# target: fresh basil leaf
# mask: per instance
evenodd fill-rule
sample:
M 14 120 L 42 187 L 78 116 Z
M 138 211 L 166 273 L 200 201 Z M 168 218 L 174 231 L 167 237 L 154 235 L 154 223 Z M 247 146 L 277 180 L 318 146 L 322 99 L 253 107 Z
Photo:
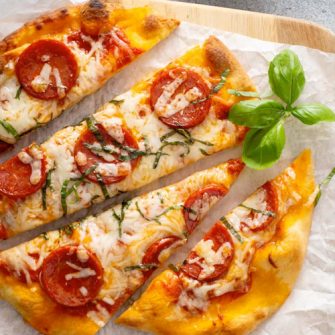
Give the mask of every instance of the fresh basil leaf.
M 302 122 L 308 125 L 312 125 L 322 121 L 327 122 L 334 122 L 335 120 L 335 114 L 331 109 L 324 105 L 320 104 L 302 104 L 292 109 L 292 114 Z
M 267 168 L 273 165 L 280 157 L 285 144 L 285 131 L 281 120 L 279 122 L 270 127 L 262 129 L 251 129 L 247 134 L 244 142 L 242 159 L 248 167 L 259 170 Z
M 284 108 L 281 104 L 275 101 L 271 100 L 245 100 L 247 101 L 242 101 L 232 106 L 229 113 L 228 119 L 234 123 L 240 125 L 246 126 L 252 128 L 267 128 L 276 123 L 282 118 L 285 113 Z
M 227 92 L 232 95 L 234 95 L 240 97 L 259 97 L 259 94 L 257 92 L 251 91 L 243 91 L 232 89 L 228 89 Z
M 274 93 L 283 100 L 286 104 L 290 105 L 294 103 L 299 97 L 304 87 L 305 83 L 305 77 L 303 68 L 300 62 L 298 57 L 295 53 L 290 50 L 284 50 L 275 57 L 270 63 L 268 73 L 270 85 Z

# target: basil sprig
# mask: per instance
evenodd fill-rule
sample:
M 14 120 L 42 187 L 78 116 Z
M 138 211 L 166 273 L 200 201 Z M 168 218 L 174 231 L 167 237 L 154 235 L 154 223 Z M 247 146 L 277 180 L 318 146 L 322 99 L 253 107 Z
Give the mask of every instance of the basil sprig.
M 305 77 L 303 68 L 297 55 L 293 52 L 289 50 L 284 50 L 275 57 L 271 62 L 269 66 L 268 73 L 269 82 L 273 92 L 283 101 L 281 103 L 273 100 L 250 100 L 242 101 L 236 104 L 230 109 L 229 120 L 236 124 L 245 126 L 251 128 L 246 136 L 243 147 L 243 153 L 242 160 L 251 168 L 260 170 L 272 166 L 280 157 L 285 145 L 286 135 L 285 137 L 284 123 L 287 118 L 292 116 L 298 119 L 305 124 L 312 125 L 322 121 L 327 122 L 335 122 L 335 112 L 320 103 L 293 105 L 303 91 L 305 84 Z

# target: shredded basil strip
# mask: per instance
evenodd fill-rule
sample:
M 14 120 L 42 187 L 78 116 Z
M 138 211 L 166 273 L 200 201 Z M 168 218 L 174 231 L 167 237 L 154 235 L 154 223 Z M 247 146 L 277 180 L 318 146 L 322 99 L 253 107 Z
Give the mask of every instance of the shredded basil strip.
M 242 203 L 242 204 L 239 205 L 239 206 L 247 209 L 253 212 L 262 214 L 267 216 L 274 217 L 276 216 L 275 212 L 271 211 L 264 211 L 250 207 L 247 206 Z
M 327 176 L 319 185 L 319 192 L 318 192 L 314 201 L 314 203 L 315 207 L 318 203 L 322 194 L 322 188 L 326 186 L 327 186 L 332 179 L 335 174 L 335 167 L 334 167 Z
M 16 92 L 15 99 L 20 100 L 20 98 L 23 87 L 20 85 Z
M 77 198 L 79 198 L 79 196 L 77 192 L 77 187 L 83 182 L 84 182 L 86 176 L 87 176 L 94 171 L 97 167 L 97 165 L 94 165 L 87 169 L 83 175 L 77 178 L 73 178 L 67 179 L 63 182 L 61 190 L 61 203 L 64 215 L 67 215 L 67 197 L 73 193 L 74 191 L 75 193 Z M 68 190 L 68 188 L 70 182 L 74 182 L 74 183 Z
M 192 136 L 190 132 L 184 129 L 174 129 L 161 137 L 160 139 L 162 143 L 162 144 L 157 153 L 154 154 L 156 155 L 153 166 L 154 169 L 158 166 L 161 156 L 165 155 L 169 155 L 166 153 L 164 153 L 163 149 L 168 146 L 172 145 L 177 146 L 182 146 L 186 149 L 184 153 L 179 156 L 183 157 L 189 154 L 190 150 L 190 146 L 194 144 L 196 142 L 203 144 L 207 146 L 213 146 L 213 144 L 209 142 L 200 140 L 193 137 Z M 169 138 L 177 134 L 184 138 L 184 141 L 177 140 L 175 141 L 167 141 Z
M 192 101 L 192 104 L 196 104 L 201 103 L 209 99 L 215 94 L 219 92 L 225 84 L 227 79 L 228 74 L 229 76 L 230 71 L 229 69 L 225 69 L 222 73 L 220 77 L 220 80 L 218 84 L 214 86 L 210 94 L 206 97 L 202 98 L 198 100 Z
M 139 206 L 138 202 L 136 202 L 135 205 L 137 210 L 141 216 L 143 218 L 147 221 L 154 221 L 158 223 L 158 224 L 162 224 L 161 223 L 159 220 L 159 218 L 167 213 L 172 210 L 175 210 L 185 208 L 185 206 L 183 205 L 178 205 L 170 206 L 162 211 L 161 213 L 151 218 L 147 217 L 142 211 Z
M 46 181 L 43 187 L 42 188 L 42 205 L 44 210 L 48 209 L 47 208 L 46 198 L 46 194 L 47 188 L 51 188 L 49 189 L 53 190 L 51 183 L 51 175 L 55 168 L 54 168 L 50 170 L 49 170 L 47 174 Z
M 150 263 L 146 264 L 140 264 L 136 265 L 128 266 L 124 268 L 125 271 L 142 270 L 148 270 L 155 269 L 159 266 L 158 265 L 153 263 Z
M 98 181 L 103 193 L 105 199 L 109 199 L 110 197 L 109 193 L 108 192 L 107 188 L 104 182 L 102 177 L 99 173 L 95 173 L 95 175 Z
M 69 236 L 71 236 L 72 235 L 74 230 L 80 226 L 80 223 L 78 222 L 74 222 L 59 229 L 59 233 L 65 232 L 64 233 Z
M 171 263 L 168 265 L 169 269 L 171 269 L 173 272 L 178 273 L 179 271 L 179 270 L 177 266 Z
M 123 98 L 122 100 L 111 99 L 113 100 L 111 100 L 108 102 L 118 106 L 119 105 L 124 102 Z
M 210 156 L 210 154 L 208 152 L 201 148 L 199 148 L 199 151 L 205 156 Z
M 0 119 L 0 124 L 7 132 L 8 133 L 11 135 L 17 140 L 21 137 L 20 136 L 17 131 L 11 124 L 6 121 Z
M 241 91 L 233 89 L 228 89 L 227 92 L 232 95 L 234 95 L 240 97 L 259 97 L 259 96 L 257 92 L 249 91 Z
M 131 203 L 131 201 L 123 201 L 121 205 L 121 210 L 119 215 L 115 212 L 114 208 L 112 209 L 113 213 L 113 217 L 118 221 L 118 232 L 120 239 L 122 235 L 122 224 L 124 220 L 125 216 L 125 210 L 128 209 Z
M 45 240 L 49 240 L 49 238 L 46 232 L 42 233 L 41 232 L 40 237 L 43 238 Z
M 85 119 L 88 129 L 93 133 L 97 140 L 97 141 L 103 145 L 105 145 L 105 141 L 97 126 L 96 125 L 97 122 L 96 121 L 93 117 L 89 117 Z
M 223 222 L 223 223 L 236 239 L 241 243 L 243 243 L 243 240 L 241 236 L 240 235 L 224 216 L 220 218 L 221 222 Z
M 221 75 L 221 78 L 219 83 L 213 88 L 212 92 L 214 93 L 218 93 L 224 85 L 226 82 L 228 74 L 229 76 L 230 71 L 229 69 L 225 69 Z

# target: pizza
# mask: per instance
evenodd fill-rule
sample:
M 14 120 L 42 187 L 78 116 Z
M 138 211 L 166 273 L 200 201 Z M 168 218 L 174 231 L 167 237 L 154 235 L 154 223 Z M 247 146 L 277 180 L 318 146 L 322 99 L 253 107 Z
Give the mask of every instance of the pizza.
M 0 139 L 3 143 L 0 148 L 4 150 L 9 144 L 16 142 L 21 135 L 37 127 L 44 125 L 78 102 L 83 98 L 99 89 L 108 79 L 123 67 L 151 48 L 160 41 L 168 36 L 179 24 L 178 20 L 161 18 L 150 14 L 149 7 L 125 9 L 118 5 L 116 1 L 91 0 L 86 3 L 80 5 L 63 8 L 35 19 L 7 37 L 0 41 Z
M 61 335 L 93 335 L 103 326 L 132 293 L 144 283 L 155 269 L 168 258 L 175 248 L 184 244 L 204 216 L 217 201 L 225 195 L 242 170 L 245 165 L 238 159 L 234 159 L 212 168 L 198 172 L 178 183 L 152 192 L 116 206 L 95 217 L 91 216 L 80 222 L 73 223 L 57 231 L 48 232 L 30 241 L 0 253 L 0 297 L 12 304 L 33 327 L 43 334 Z
M 94 114 L 79 124 L 62 129 L 41 145 L 35 143 L 24 149 L 15 156 L 0 165 L 0 234 L 3 239 L 52 221 L 120 193 L 136 189 L 202 158 L 224 149 L 235 146 L 242 141 L 247 130 L 245 127 L 235 125 L 226 118 L 231 105 L 245 98 L 228 93 L 233 89 L 255 91 L 254 87 L 241 66 L 229 50 L 216 37 L 209 37 L 202 46 L 197 46 L 182 56 L 136 85 L 129 91 L 115 98 L 101 108 Z
M 304 151 L 292 164 L 278 176 L 265 184 L 228 214 L 215 223 L 190 252 L 184 262 L 173 270 L 166 270 L 153 280 L 148 288 L 143 294 L 116 322 L 158 334 L 213 334 L 228 335 L 247 334 L 261 322 L 270 317 L 284 302 L 290 293 L 302 266 L 307 245 L 315 199 L 318 189 L 315 185 L 310 151 Z

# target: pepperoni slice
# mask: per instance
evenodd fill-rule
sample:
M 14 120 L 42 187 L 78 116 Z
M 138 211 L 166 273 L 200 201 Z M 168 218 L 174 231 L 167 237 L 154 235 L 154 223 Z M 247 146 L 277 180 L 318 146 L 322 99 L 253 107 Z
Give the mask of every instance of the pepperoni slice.
M 23 51 L 19 58 L 15 68 L 17 77 L 24 90 L 31 96 L 42 100 L 59 99 L 64 98 L 65 96 L 75 84 L 78 76 L 78 66 L 75 58 L 71 51 L 64 43 L 54 40 L 40 40 L 33 43 Z
M 38 182 L 33 184 L 31 181 L 31 178 L 33 170 L 31 164 L 22 162 L 17 155 L 12 158 L 4 163 L 0 164 L 0 193 L 6 196 L 17 199 L 26 197 L 36 192 L 44 185 L 46 178 L 46 160 L 43 152 L 43 157 L 40 161 L 40 178 Z M 22 149 L 22 152 L 29 154 L 31 157 L 31 150 L 32 146 Z
M 176 236 L 169 236 L 164 238 L 163 238 L 155 242 L 146 250 L 145 254 L 142 259 L 142 264 L 160 264 L 159 257 L 162 251 L 170 247 L 175 243 L 180 240 L 180 238 Z M 146 270 L 145 273 L 145 277 L 148 278 L 154 270 L 154 269 L 150 270 Z
M 188 276 L 194 279 L 201 281 L 211 281 L 215 280 L 224 275 L 227 271 L 232 261 L 234 255 L 234 251 L 233 242 L 229 233 L 225 227 L 218 221 L 213 227 L 204 237 L 203 241 L 211 240 L 213 243 L 212 250 L 216 252 L 223 246 L 222 262 L 219 264 L 214 264 L 214 271 L 208 274 L 202 274 L 203 270 L 209 266 L 206 263 L 204 258 L 199 256 L 196 251 L 191 251 L 183 266 L 181 267 L 181 271 Z
M 259 189 L 256 195 L 260 192 L 264 192 L 265 196 L 263 200 L 266 204 L 266 208 L 260 212 L 256 207 L 254 211 L 251 209 L 249 214 L 247 218 L 242 221 L 241 224 L 242 229 L 247 229 L 256 232 L 264 230 L 269 226 L 274 219 L 277 207 L 276 194 L 271 182 L 267 182 Z
M 70 307 L 76 307 L 84 305 L 96 298 L 103 284 L 103 268 L 98 258 L 91 251 L 79 246 L 63 246 L 51 252 L 45 259 L 42 266 L 40 278 L 41 284 L 49 296 L 56 302 L 62 305 Z
M 185 202 L 183 210 L 183 214 L 187 230 L 190 235 L 200 222 L 202 214 L 206 212 L 210 204 L 210 202 L 216 200 L 217 198 L 225 196 L 228 191 L 224 186 L 218 185 L 212 184 L 214 185 L 209 185 L 201 189 L 194 192 L 189 196 Z
M 211 104 L 209 97 L 210 91 L 209 87 L 199 74 L 191 70 L 179 67 L 161 72 L 151 86 L 150 101 L 152 109 L 159 115 L 159 119 L 168 126 L 172 128 L 192 128 L 203 122 L 209 112 Z M 176 102 L 183 96 L 187 98 L 188 102 L 185 108 L 179 106 L 184 104 Z M 172 109 L 173 110 L 178 110 L 173 114 L 166 117 L 162 114 Z
M 80 137 L 75 144 L 74 153 L 76 163 L 79 170 L 82 174 L 84 174 L 95 165 L 109 163 L 118 165 L 126 162 L 122 162 L 119 158 L 119 154 L 111 154 L 114 158 L 113 160 L 109 161 L 98 155 L 88 148 L 87 149 L 87 144 L 92 145 L 98 143 L 96 136 L 89 130 L 86 130 Z M 137 142 L 130 130 L 123 126 L 122 127 L 124 138 L 122 145 L 134 149 L 139 149 Z M 127 177 L 130 171 L 120 171 L 120 175 L 108 176 L 101 175 L 103 183 L 107 185 L 119 182 Z M 105 145 L 112 145 L 116 143 L 116 140 L 108 134 L 104 127 L 100 124 L 95 124 L 104 140 Z M 95 171 L 93 171 L 86 176 L 86 178 L 91 181 L 97 183 L 99 182 Z M 136 167 L 141 157 L 136 158 L 130 161 L 132 171 Z M 80 156 L 85 155 L 85 162 L 80 161 Z

